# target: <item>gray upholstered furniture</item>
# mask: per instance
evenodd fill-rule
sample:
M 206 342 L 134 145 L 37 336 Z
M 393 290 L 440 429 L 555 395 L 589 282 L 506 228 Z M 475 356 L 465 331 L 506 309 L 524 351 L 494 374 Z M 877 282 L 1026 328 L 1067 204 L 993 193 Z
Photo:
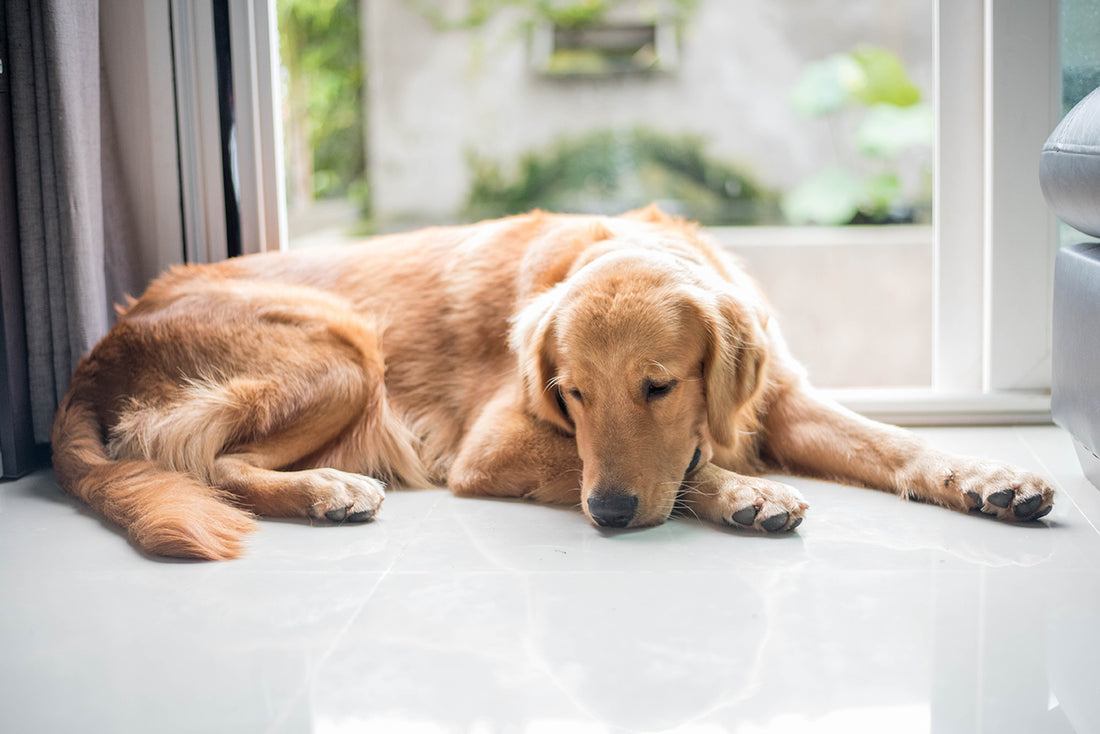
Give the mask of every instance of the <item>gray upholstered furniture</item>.
M 1100 242 L 1084 242 L 1061 249 L 1057 256 L 1054 282 L 1052 409 L 1055 421 L 1072 434 L 1085 473 L 1093 484 L 1100 488 L 1100 324 Z M 1049 205 L 1063 221 L 1087 235 L 1100 238 L 1100 89 L 1097 89 L 1073 108 L 1051 135 L 1041 153 L 1040 180 Z

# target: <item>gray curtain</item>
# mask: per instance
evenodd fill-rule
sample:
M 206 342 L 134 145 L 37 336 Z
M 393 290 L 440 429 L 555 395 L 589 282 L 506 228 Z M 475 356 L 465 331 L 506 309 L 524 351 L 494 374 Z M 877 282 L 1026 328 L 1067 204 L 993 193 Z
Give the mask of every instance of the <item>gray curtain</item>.
M 14 426 L 31 431 L 35 443 L 46 444 L 57 403 L 65 393 L 74 365 L 107 330 L 113 319 L 113 305 L 124 293 L 141 290 L 118 264 L 127 262 L 126 251 L 136 246 L 127 235 L 117 187 L 106 177 L 118 175 L 101 77 L 98 0 L 2 0 L 9 52 L 4 71 L 9 76 L 14 153 L 18 246 L 22 287 L 30 426 Z

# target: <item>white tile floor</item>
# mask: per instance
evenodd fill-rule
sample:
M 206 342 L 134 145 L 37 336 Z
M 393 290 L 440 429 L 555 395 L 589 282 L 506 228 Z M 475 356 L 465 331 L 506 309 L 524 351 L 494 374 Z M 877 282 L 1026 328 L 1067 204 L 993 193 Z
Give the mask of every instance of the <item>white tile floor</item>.
M 602 533 L 573 511 L 514 502 L 457 499 L 442 490 L 392 492 L 378 520 L 365 526 L 312 527 L 299 522 L 263 522 L 245 559 L 224 564 L 164 562 L 140 556 L 122 536 L 60 493 L 48 472 L 0 486 L 0 732 L 26 732 L 417 732 L 519 733 L 653 731 L 770 733 L 803 732 L 1098 732 L 1100 720 L 1100 492 L 1083 479 L 1067 435 L 1053 427 L 922 430 L 940 447 L 1015 461 L 1050 476 L 1059 492 L 1053 513 L 1042 522 L 1015 526 L 897 500 L 886 494 L 796 479 L 812 510 L 797 534 L 764 538 L 679 519 L 643 532 Z

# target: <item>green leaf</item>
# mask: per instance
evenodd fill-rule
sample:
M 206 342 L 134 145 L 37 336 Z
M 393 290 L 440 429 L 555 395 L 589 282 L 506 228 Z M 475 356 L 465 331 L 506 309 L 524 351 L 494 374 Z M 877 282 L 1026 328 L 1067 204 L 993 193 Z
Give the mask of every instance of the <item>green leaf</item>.
M 921 92 L 912 82 L 900 60 L 888 50 L 874 46 L 859 46 L 848 54 L 849 58 L 860 67 L 862 74 L 862 83 L 851 91 L 865 105 L 889 104 L 901 107 L 907 107 L 919 103 L 921 99 Z
M 580 28 L 597 23 L 602 20 L 608 9 L 608 4 L 603 0 L 578 0 L 566 5 L 555 4 L 548 2 L 538 2 L 538 8 L 541 13 L 556 26 L 567 28 Z
M 892 207 L 901 197 L 901 187 L 899 177 L 894 173 L 884 173 L 867 180 L 865 186 L 866 203 L 863 208 L 864 213 L 872 217 L 887 215 Z
M 889 104 L 875 104 L 868 109 L 855 134 L 856 144 L 862 153 L 869 156 L 885 158 L 896 156 L 912 147 L 929 146 L 934 142 L 934 116 L 931 107 L 922 104 L 905 107 L 899 107 Z
M 788 100 L 794 110 L 805 117 L 820 117 L 841 110 L 853 100 L 853 91 L 865 85 L 862 68 L 847 54 L 835 54 L 824 59 L 807 65 L 789 95 Z
M 782 211 L 790 223 L 796 225 L 810 224 L 831 225 L 847 224 L 856 215 L 865 199 L 866 190 L 863 182 L 854 174 L 838 166 L 832 166 L 805 180 L 784 196 L 781 205 Z

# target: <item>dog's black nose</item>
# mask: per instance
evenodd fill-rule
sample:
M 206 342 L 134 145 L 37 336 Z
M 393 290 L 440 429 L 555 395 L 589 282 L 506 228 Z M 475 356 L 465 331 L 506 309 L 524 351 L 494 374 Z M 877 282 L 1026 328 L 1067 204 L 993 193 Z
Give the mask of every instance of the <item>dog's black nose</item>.
M 599 492 L 592 495 L 588 500 L 588 509 L 591 516 L 596 523 L 601 526 L 615 528 L 627 527 L 637 511 L 638 501 L 638 496 L 620 490 Z

